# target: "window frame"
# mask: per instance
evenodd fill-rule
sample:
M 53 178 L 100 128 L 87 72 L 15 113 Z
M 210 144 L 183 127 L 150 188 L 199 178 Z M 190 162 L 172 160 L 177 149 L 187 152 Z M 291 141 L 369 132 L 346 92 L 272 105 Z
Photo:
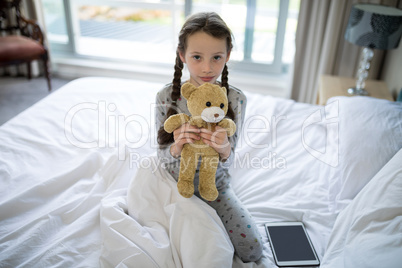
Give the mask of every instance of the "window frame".
M 192 0 L 184 0 L 184 3 L 175 3 L 178 1 L 172 0 L 163 3 L 157 2 L 146 2 L 122 0 L 62 0 L 64 8 L 64 14 L 66 22 L 66 29 L 68 37 L 67 43 L 63 44 L 55 42 L 50 42 L 51 49 L 57 53 L 73 55 L 82 58 L 94 58 L 90 56 L 81 55 L 76 52 L 76 47 L 75 36 L 79 35 L 79 22 L 75 6 L 78 5 L 99 5 L 128 6 L 147 9 L 159 9 L 171 11 L 173 16 L 172 21 L 173 33 L 177 36 L 178 17 L 180 13 L 184 11 L 185 16 L 191 15 L 192 5 Z M 257 0 L 247 0 L 247 12 L 246 19 L 245 40 L 243 51 L 244 55 L 243 60 L 239 61 L 235 60 L 230 60 L 234 63 L 231 69 L 244 72 L 271 74 L 283 74 L 287 68 L 287 64 L 283 63 L 282 59 L 286 30 L 286 24 L 288 16 L 289 6 L 289 0 L 280 0 L 279 5 L 278 20 L 275 39 L 274 58 L 272 63 L 260 63 L 252 61 L 251 56 L 253 44 L 253 39 L 255 27 L 255 17 L 257 13 Z M 174 42 L 178 38 L 173 38 Z

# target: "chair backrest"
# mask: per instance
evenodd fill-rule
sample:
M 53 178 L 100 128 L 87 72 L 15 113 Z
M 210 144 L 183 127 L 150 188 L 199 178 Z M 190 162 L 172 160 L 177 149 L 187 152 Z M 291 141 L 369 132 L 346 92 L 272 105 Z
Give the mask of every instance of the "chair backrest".
M 21 0 L 0 0 L 0 31 L 4 34 L 16 34 L 20 33 L 21 27 L 20 23 L 21 19 L 20 4 Z
M 0 0 L 0 35 L 22 35 L 30 38 L 39 42 L 44 46 L 44 38 L 43 33 L 39 25 L 35 21 L 24 18 L 21 14 L 20 7 L 21 0 Z

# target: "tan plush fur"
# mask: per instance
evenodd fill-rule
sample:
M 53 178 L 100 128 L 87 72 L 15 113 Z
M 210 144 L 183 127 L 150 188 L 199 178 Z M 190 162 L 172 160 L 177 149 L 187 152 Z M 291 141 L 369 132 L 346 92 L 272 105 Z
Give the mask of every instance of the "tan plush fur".
M 181 86 L 181 93 L 183 97 L 187 99 L 187 106 L 192 116 L 190 117 L 185 114 L 178 114 L 170 116 L 164 123 L 164 128 L 168 133 L 172 133 L 176 129 L 187 122 L 200 128 L 206 128 L 214 132 L 217 125 L 227 130 L 228 136 L 232 136 L 236 130 L 236 125 L 231 119 L 223 118 L 226 114 L 228 109 L 228 100 L 225 87 L 220 86 L 207 83 L 197 87 L 187 82 Z M 179 193 L 186 198 L 190 198 L 194 192 L 194 177 L 200 156 L 201 162 L 199 174 L 199 191 L 201 196 L 206 200 L 213 201 L 217 198 L 218 194 L 215 183 L 215 176 L 219 160 L 219 155 L 211 146 L 204 144 L 202 139 L 192 144 L 185 144 L 181 153 L 180 172 L 177 185 Z

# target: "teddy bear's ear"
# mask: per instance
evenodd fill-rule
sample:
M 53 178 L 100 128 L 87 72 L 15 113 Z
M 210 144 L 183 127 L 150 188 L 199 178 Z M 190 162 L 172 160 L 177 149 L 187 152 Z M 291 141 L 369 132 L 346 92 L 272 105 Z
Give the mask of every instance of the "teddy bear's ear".
M 192 84 L 189 82 L 187 82 L 183 84 L 181 88 L 181 93 L 184 97 L 184 98 L 188 99 L 191 95 L 197 88 L 198 87 L 196 87 Z
M 225 95 L 227 95 L 227 91 L 226 87 L 222 87 L 220 88 L 224 91 Z

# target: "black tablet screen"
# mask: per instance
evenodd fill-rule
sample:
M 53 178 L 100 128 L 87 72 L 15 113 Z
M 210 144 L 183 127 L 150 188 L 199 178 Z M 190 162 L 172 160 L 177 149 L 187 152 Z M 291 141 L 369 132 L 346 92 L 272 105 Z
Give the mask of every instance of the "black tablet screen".
M 278 261 L 293 261 L 316 260 L 315 256 L 307 238 L 302 227 L 303 226 L 269 226 L 268 229 L 271 239 L 271 243 L 273 243 L 274 249 L 277 256 Z

